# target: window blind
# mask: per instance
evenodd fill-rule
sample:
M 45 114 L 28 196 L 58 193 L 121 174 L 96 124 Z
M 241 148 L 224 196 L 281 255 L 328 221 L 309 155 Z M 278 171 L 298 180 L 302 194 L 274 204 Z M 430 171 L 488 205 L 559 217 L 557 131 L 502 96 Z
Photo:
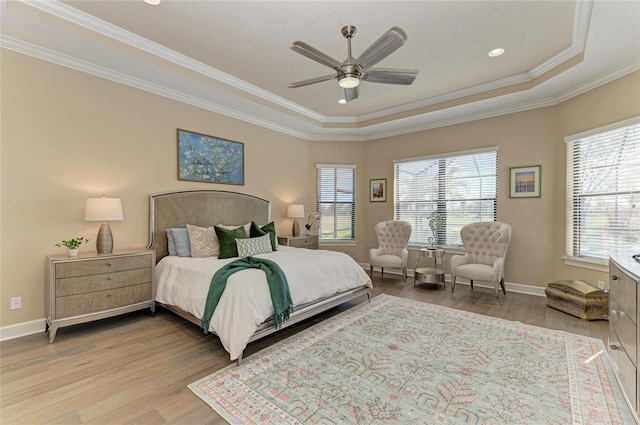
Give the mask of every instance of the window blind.
M 436 245 L 462 245 L 459 233 L 462 227 L 469 223 L 479 221 L 495 221 L 497 212 L 497 146 L 487 149 L 454 153 L 436 156 L 395 161 L 395 193 L 394 197 L 395 218 L 412 224 L 411 244 L 424 245 L 430 243 L 430 238 L 434 237 Z M 433 235 L 429 223 L 432 212 L 437 212 L 444 221 L 437 235 Z
M 568 256 L 608 260 L 610 250 L 617 249 L 632 250 L 640 253 L 640 117 L 635 118 L 567 138 L 567 193 L 566 242 Z
M 323 240 L 355 240 L 355 165 L 339 165 L 317 164 L 316 183 L 317 210 L 320 215 L 320 225 L 318 229 L 319 238 Z

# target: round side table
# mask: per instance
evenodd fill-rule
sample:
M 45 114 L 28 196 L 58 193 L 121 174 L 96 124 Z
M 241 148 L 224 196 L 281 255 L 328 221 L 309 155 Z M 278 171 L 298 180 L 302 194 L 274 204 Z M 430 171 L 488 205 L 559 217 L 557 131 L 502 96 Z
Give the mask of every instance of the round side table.
M 419 251 L 419 255 L 418 260 L 414 269 L 414 287 L 418 283 L 443 284 L 443 289 L 446 289 L 444 266 L 443 262 L 445 254 L 445 250 L 441 248 L 423 247 Z M 423 257 L 432 258 L 434 267 L 418 267 Z

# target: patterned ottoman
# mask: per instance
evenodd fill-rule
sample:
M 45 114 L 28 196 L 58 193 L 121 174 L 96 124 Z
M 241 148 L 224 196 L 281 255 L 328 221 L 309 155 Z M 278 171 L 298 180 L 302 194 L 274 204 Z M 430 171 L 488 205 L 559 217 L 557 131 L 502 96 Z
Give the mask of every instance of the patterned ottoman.
M 547 306 L 586 320 L 591 320 L 606 319 L 608 314 L 609 302 L 609 293 L 596 288 L 583 281 L 575 280 L 561 280 L 549 283 L 545 291 L 547 298 Z

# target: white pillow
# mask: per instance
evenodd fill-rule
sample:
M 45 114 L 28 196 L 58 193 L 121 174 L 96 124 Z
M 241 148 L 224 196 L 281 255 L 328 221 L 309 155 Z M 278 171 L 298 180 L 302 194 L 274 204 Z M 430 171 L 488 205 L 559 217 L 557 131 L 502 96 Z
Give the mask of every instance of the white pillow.
M 271 238 L 269 234 L 268 234 L 258 237 L 242 239 L 236 239 L 236 243 L 239 257 L 254 256 L 252 255 L 271 253 L 272 251 Z
M 229 230 L 233 230 L 241 226 L 239 225 L 230 225 L 220 224 L 216 226 Z M 248 239 L 250 233 L 251 223 L 248 223 L 244 225 L 243 226 Z
M 189 240 L 191 247 L 191 257 L 217 257 L 220 252 L 220 247 L 218 239 L 213 226 L 206 228 L 188 224 L 186 225 L 189 236 Z

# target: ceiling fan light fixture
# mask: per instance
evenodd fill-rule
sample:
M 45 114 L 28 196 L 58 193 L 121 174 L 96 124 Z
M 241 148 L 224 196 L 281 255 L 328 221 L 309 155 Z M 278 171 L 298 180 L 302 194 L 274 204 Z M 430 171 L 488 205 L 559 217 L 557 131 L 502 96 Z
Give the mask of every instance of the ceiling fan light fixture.
M 360 83 L 360 79 L 352 75 L 345 75 L 344 77 L 340 78 L 338 83 L 340 87 L 345 88 L 353 88 L 357 87 Z

